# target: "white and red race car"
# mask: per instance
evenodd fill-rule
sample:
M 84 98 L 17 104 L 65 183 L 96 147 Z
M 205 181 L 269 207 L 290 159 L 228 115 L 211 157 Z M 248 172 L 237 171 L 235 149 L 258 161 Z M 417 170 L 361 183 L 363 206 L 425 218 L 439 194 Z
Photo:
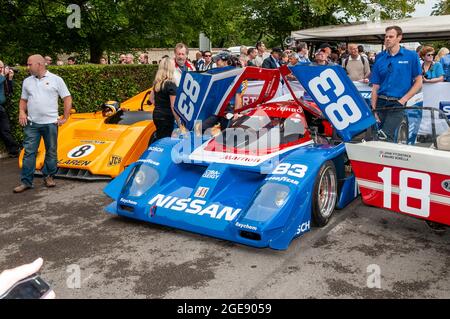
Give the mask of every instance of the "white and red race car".
M 387 135 L 379 125 L 373 125 L 373 121 L 363 122 L 364 117 L 355 106 L 364 103 L 361 95 L 342 70 L 335 67 L 320 68 L 308 66 L 298 66 L 291 69 L 307 92 L 321 109 L 329 118 L 331 123 L 335 129 L 342 129 L 349 159 L 365 204 L 390 210 L 425 220 L 432 228 L 441 230 L 450 225 L 450 123 L 447 116 L 439 108 L 411 106 L 385 109 L 376 111 L 387 112 L 384 118 L 399 118 L 398 125 Z M 360 134 L 367 129 L 366 134 Z

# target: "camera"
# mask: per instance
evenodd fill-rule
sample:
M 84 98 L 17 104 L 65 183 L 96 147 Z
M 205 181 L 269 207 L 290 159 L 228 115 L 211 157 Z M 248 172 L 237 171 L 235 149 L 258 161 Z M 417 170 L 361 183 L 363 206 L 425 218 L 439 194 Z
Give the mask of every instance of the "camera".
M 6 66 L 3 68 L 11 70 L 15 73 L 13 74 L 18 74 L 20 70 L 18 68 L 5 65 Z

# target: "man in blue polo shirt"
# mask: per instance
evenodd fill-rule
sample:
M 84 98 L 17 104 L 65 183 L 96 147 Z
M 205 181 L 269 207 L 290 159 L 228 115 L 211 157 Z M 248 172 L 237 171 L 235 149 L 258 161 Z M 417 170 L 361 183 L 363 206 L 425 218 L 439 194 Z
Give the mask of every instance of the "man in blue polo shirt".
M 400 46 L 402 38 L 402 29 L 397 26 L 391 26 L 386 28 L 385 33 L 385 39 L 384 43 L 386 50 L 378 55 L 374 64 L 370 80 L 373 85 L 371 105 L 374 111 L 380 108 L 391 107 L 402 107 L 422 88 L 422 78 L 420 62 L 419 58 L 416 52 L 408 50 Z M 391 142 L 394 138 L 395 131 L 401 123 L 403 117 L 403 113 L 400 109 L 399 111 L 380 111 L 376 112 L 376 116 L 380 123 L 381 128 Z

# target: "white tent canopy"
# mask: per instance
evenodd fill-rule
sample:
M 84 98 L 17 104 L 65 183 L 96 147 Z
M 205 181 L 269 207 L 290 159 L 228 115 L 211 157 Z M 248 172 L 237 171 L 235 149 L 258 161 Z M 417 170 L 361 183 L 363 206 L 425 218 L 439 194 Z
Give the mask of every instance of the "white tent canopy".
M 444 15 L 442 16 L 436 16 L 409 18 L 398 20 L 386 20 L 378 22 L 354 23 L 356 24 L 328 26 L 306 29 L 292 32 L 291 37 L 298 41 L 331 42 L 345 42 L 374 43 L 379 44 L 383 43 L 385 31 L 386 27 L 394 25 L 400 26 L 403 31 L 403 42 L 417 42 L 425 40 L 450 40 L 450 15 Z

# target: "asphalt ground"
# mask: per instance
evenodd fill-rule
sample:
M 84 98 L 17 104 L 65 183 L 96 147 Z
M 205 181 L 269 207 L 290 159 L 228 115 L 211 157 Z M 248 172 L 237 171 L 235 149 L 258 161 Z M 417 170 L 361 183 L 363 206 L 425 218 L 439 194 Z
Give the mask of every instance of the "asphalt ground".
M 35 188 L 21 194 L 13 194 L 12 189 L 19 184 L 19 172 L 16 159 L 0 159 L 0 270 L 30 262 L 41 255 L 45 261 L 41 276 L 50 283 L 59 298 L 325 298 L 450 298 L 450 230 L 442 234 L 433 233 L 422 221 L 364 205 L 359 199 L 343 210 L 337 212 L 325 228 L 315 229 L 292 242 L 288 250 L 258 249 L 183 231 L 108 215 L 102 210 L 110 201 L 102 192 L 105 182 L 88 183 L 68 180 L 57 180 L 57 186 L 52 189 L 44 188 L 41 177 L 35 180 Z

